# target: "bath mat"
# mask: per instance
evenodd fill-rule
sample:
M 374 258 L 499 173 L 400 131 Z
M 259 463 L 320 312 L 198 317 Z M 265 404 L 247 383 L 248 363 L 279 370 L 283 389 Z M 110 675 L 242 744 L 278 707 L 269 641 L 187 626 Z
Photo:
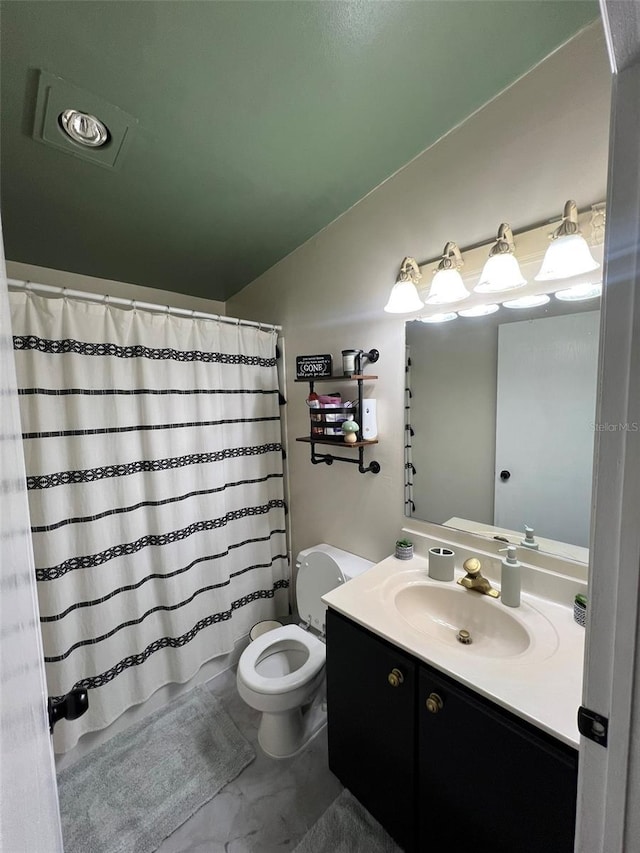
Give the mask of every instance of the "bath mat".
M 113 738 L 58 775 L 58 782 L 65 853 L 153 853 L 162 841 L 246 767 L 255 757 L 255 752 L 238 730 L 218 700 L 203 687 L 198 687 Z
M 382 827 L 347 789 L 345 788 L 318 820 L 308 831 L 296 847 L 293 853 L 402 853 L 401 849 Z

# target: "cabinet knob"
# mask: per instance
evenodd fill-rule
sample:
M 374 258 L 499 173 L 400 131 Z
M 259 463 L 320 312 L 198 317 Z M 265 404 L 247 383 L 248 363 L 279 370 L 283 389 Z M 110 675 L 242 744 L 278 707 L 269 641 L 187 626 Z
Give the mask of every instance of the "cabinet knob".
M 399 669 L 395 668 L 388 674 L 388 682 L 391 686 L 395 688 L 399 686 L 403 683 L 404 679 L 402 672 Z
M 435 714 L 442 710 L 444 704 L 442 698 L 436 693 L 431 693 L 426 701 L 426 707 L 429 712 Z

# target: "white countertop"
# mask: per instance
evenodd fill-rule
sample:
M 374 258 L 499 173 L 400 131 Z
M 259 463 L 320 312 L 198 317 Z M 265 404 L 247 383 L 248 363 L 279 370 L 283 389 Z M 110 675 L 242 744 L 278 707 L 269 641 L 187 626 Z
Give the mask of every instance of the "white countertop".
M 574 621 L 572 607 L 523 592 L 521 608 L 509 608 L 497 600 L 482 595 L 482 607 L 496 607 L 508 612 L 532 632 L 534 641 L 525 653 L 509 657 L 487 657 L 479 654 L 480 648 L 442 641 L 415 628 L 399 613 L 393 602 L 395 594 L 406 585 L 424 584 L 436 587 L 456 587 L 455 582 L 444 583 L 428 578 L 428 560 L 417 555 L 410 561 L 401 561 L 392 556 L 323 596 L 323 601 L 332 608 L 383 638 L 573 747 L 578 747 L 577 713 L 581 700 L 585 630 Z M 544 622 L 545 641 L 536 644 L 535 631 Z M 462 595 L 479 596 L 477 592 L 458 588 Z M 456 571 L 456 579 L 464 573 Z

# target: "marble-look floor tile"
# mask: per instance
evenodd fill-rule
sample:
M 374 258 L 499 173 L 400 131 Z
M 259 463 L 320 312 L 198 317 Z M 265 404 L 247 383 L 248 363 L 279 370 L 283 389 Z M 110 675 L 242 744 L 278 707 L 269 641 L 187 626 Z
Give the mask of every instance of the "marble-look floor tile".
M 257 734 L 260 714 L 245 704 L 237 693 L 235 671 L 230 670 L 209 681 L 207 686 L 222 703 L 238 728 L 256 750 L 256 759 L 214 797 L 163 842 L 157 853 L 284 853 L 293 849 L 308 829 L 321 815 L 342 790 L 342 785 L 329 769 L 328 762 L 326 728 L 320 732 L 300 754 L 289 759 L 277 760 L 267 757 L 258 747 Z

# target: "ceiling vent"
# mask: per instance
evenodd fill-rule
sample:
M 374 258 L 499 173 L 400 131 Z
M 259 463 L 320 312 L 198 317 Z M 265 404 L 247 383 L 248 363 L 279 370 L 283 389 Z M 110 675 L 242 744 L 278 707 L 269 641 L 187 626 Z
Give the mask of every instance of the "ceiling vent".
M 34 121 L 33 138 L 37 141 L 56 148 L 68 154 L 107 168 L 113 168 L 120 164 L 130 139 L 137 120 L 119 108 L 61 78 L 40 70 Z

